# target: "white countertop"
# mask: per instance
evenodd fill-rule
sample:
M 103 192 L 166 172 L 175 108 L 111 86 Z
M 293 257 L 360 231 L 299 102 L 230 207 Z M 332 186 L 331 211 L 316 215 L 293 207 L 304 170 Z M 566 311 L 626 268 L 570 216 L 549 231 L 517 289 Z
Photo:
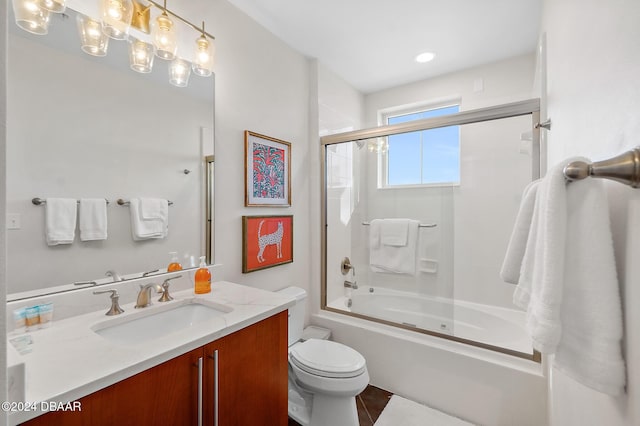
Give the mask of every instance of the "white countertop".
M 117 316 L 108 317 L 103 314 L 108 307 L 108 297 L 103 309 L 53 322 L 51 327 L 30 332 L 33 341 L 31 353 L 11 357 L 18 363 L 25 362 L 25 401 L 29 403 L 36 402 L 39 408 L 42 401 L 71 402 L 199 347 L 283 311 L 294 304 L 295 300 L 280 294 L 219 280 L 212 284 L 212 292 L 205 295 L 194 295 L 192 290 L 185 290 L 170 294 L 175 298 L 172 302 L 159 303 L 156 296 L 152 306 L 141 309 L 134 309 L 135 303 L 121 305 L 125 312 Z M 154 310 L 165 309 L 170 304 L 194 298 L 226 305 L 234 310 L 223 315 L 162 337 L 137 344 L 115 344 L 92 331 L 92 326 L 114 318 L 124 319 L 128 316 L 150 315 Z M 9 424 L 18 424 L 39 415 L 40 411 L 19 411 L 9 413 Z

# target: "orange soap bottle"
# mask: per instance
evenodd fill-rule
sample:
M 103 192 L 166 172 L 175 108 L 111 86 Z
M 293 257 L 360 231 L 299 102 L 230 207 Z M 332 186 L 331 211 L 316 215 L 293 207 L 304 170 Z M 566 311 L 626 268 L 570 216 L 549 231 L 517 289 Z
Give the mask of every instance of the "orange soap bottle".
M 205 294 L 211 292 L 211 274 L 206 265 L 205 260 L 205 256 L 200 256 L 200 263 L 199 268 L 195 274 L 195 281 L 194 292 L 197 294 Z
M 178 259 L 177 252 L 170 252 L 171 259 L 169 264 L 167 268 L 167 272 L 178 271 L 183 269 L 181 264 L 180 264 Z

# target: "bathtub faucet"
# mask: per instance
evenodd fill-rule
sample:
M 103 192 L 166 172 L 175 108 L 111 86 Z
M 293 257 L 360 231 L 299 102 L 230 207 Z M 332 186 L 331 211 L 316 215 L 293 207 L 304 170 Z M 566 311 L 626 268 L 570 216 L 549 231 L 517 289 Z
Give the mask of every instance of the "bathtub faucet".
M 353 282 L 345 280 L 344 283 L 344 287 L 354 289 L 352 290 L 356 290 L 358 287 L 356 282 L 355 281 Z

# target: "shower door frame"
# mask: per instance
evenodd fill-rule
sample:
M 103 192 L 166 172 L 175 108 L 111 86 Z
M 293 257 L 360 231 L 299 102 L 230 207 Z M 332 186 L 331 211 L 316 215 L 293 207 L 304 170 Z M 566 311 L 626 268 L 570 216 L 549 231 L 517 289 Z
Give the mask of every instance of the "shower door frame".
M 376 322 L 412 331 L 471 345 L 530 360 L 541 363 L 541 354 L 535 350 L 531 353 L 526 353 L 445 334 L 430 330 L 421 329 L 356 313 L 333 308 L 327 305 L 327 214 L 327 177 L 326 151 L 328 146 L 348 142 L 353 142 L 403 133 L 426 130 L 450 126 L 469 124 L 522 116 L 531 115 L 532 147 L 531 153 L 532 165 L 532 181 L 541 177 L 541 162 L 543 147 L 540 141 L 540 98 L 536 98 L 522 101 L 465 111 L 445 116 L 430 118 L 402 123 L 334 134 L 321 137 L 321 168 L 322 172 L 321 195 L 321 309 L 340 314 Z

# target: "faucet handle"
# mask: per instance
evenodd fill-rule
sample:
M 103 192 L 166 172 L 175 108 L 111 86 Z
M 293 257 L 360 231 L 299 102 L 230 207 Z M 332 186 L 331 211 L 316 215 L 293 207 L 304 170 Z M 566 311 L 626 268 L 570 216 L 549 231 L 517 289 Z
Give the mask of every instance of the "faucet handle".
M 158 300 L 158 302 L 165 302 L 173 300 L 173 297 L 170 296 L 169 291 L 169 285 L 170 285 L 169 281 L 175 279 L 179 278 L 183 275 L 179 275 L 166 279 L 165 280 L 162 285 L 162 295 Z
M 119 305 L 119 295 L 116 289 L 109 290 L 102 290 L 93 292 L 94 295 L 100 294 L 111 293 L 110 297 L 112 303 L 111 308 L 104 314 L 109 316 L 116 315 L 123 313 L 124 311 Z

